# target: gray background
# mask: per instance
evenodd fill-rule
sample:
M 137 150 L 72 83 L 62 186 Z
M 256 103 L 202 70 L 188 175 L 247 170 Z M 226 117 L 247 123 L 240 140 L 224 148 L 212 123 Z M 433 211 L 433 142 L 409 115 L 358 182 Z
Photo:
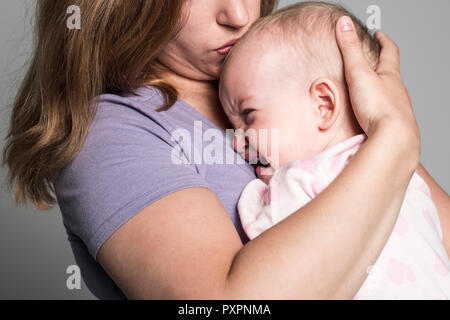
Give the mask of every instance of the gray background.
M 339 2 L 349 8 L 364 21 L 368 19 L 367 7 L 374 4 L 381 8 L 382 30 L 388 33 L 397 43 L 401 49 L 402 73 L 405 82 L 411 93 L 416 114 L 422 132 L 422 163 L 448 193 L 450 189 L 450 171 L 448 167 L 450 163 L 449 133 L 450 107 L 448 100 L 450 67 L 450 0 L 420 1 L 416 0 L 347 0 Z M 48 212 L 42 212 L 30 207 L 16 207 L 11 196 L 2 185 L 0 192 L 0 299 L 89 299 L 94 298 L 83 283 L 81 290 L 70 291 L 66 287 L 66 267 L 75 263 L 61 221 L 59 209 L 55 208 Z M 8 125 L 10 105 L 14 94 L 21 79 L 30 49 L 31 22 L 33 17 L 33 0 L 1 0 L 0 5 L 0 124 L 1 149 Z M 296 0 L 281 0 L 280 7 L 296 2 Z M 0 182 L 5 180 L 5 168 L 0 170 Z

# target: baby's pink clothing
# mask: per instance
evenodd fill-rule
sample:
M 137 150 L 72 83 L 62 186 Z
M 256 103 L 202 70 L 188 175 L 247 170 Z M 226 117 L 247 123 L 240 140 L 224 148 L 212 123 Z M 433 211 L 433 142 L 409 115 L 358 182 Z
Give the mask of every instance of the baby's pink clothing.
M 442 241 L 442 231 L 437 210 L 431 199 L 431 193 L 425 182 L 415 173 L 411 180 L 394 230 L 375 264 L 367 269 L 368 277 L 354 299 L 450 299 L 450 262 Z M 276 171 L 268 185 L 256 178 L 245 187 L 238 204 L 239 215 L 246 234 L 252 239 L 281 221 L 310 201 L 329 185 L 344 168 L 365 141 L 366 135 L 358 135 L 336 145 L 317 155 L 288 163 Z

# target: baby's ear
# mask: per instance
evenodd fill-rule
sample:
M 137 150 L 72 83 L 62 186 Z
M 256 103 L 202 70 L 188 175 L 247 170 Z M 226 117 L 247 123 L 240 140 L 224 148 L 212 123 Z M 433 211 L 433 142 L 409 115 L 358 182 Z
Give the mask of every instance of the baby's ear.
M 327 130 L 331 128 L 335 123 L 338 118 L 341 111 L 340 99 L 339 92 L 338 88 L 332 80 L 327 78 L 321 78 L 314 81 L 310 88 L 310 94 L 314 104 L 314 111 L 317 117 L 320 130 Z

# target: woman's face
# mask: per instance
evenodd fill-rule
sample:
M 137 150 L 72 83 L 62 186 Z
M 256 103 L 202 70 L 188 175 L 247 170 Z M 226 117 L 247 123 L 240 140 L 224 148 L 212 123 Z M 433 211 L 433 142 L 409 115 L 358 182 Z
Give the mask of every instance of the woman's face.
M 233 43 L 241 37 L 260 16 L 261 0 L 187 0 L 184 8 L 185 22 L 177 36 L 168 44 L 159 57 L 159 61 L 168 69 L 184 77 L 202 81 L 215 80 L 219 78 L 223 62 Z

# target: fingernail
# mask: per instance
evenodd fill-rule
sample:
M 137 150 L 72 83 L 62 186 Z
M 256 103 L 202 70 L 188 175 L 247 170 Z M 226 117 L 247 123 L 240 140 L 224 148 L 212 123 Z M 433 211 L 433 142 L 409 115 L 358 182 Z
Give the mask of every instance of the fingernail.
M 339 27 L 342 32 L 345 32 L 354 30 L 354 27 L 353 22 L 351 18 L 347 16 L 345 16 L 341 18 L 339 22 Z

